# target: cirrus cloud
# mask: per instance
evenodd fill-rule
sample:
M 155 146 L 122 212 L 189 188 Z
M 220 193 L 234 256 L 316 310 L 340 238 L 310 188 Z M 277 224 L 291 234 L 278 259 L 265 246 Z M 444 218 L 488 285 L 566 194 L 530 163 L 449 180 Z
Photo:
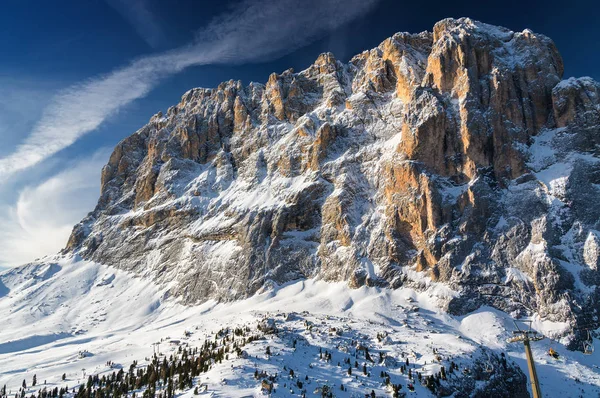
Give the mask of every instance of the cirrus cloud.
M 135 30 L 137 33 L 147 44 L 153 48 L 159 47 L 166 42 L 165 36 L 158 20 L 155 15 L 151 10 L 146 0 L 106 0 L 107 4 L 120 14 Z
M 369 11 L 380 0 L 266 0 L 247 0 L 240 3 L 228 13 L 215 18 L 203 29 L 198 32 L 194 41 L 189 45 L 165 52 L 140 58 L 123 67 L 106 74 L 72 86 L 58 94 L 44 110 L 41 118 L 27 137 L 14 151 L 0 160 L 0 182 L 23 169 L 33 166 L 72 144 L 82 136 L 96 129 L 108 118 L 129 103 L 148 94 L 156 85 L 166 78 L 192 66 L 223 63 L 238 64 L 265 61 L 290 52 L 345 24 Z
M 81 219 L 94 207 L 98 197 L 101 168 L 108 158 L 110 151 L 104 149 L 95 153 L 88 159 L 67 163 L 65 169 L 39 184 L 27 186 L 21 190 L 14 206 L 0 208 L 0 267 L 18 265 L 57 251 L 64 247 L 75 222 Z

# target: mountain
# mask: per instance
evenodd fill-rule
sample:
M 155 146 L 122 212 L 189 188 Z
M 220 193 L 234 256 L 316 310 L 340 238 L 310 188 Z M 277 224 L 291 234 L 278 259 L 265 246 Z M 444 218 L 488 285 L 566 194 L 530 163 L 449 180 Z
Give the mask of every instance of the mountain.
M 516 316 L 533 313 L 552 321 L 588 324 L 598 310 L 600 207 L 596 202 L 600 172 L 598 153 L 600 121 L 600 84 L 588 78 L 562 80 L 563 62 L 551 39 L 531 31 L 515 32 L 464 18 L 439 21 L 430 32 L 415 34 L 399 33 L 343 64 L 326 52 L 304 71 L 272 74 L 266 84 L 227 81 L 212 89 L 194 89 L 184 94 L 180 103 L 152 117 L 149 123 L 117 145 L 102 173 L 101 195 L 95 210 L 73 229 L 66 251 L 171 285 L 170 293 L 192 303 L 213 299 L 243 299 L 269 286 L 304 278 L 345 281 L 352 287 L 366 286 L 426 288 L 429 280 L 444 282 L 457 293 L 444 304 L 451 314 L 465 314 L 487 304 Z
M 597 329 L 600 303 L 600 204 L 600 84 L 587 77 L 563 80 L 563 62 L 552 40 L 528 30 L 516 32 L 463 18 L 441 20 L 430 32 L 397 34 L 344 64 L 326 52 L 304 71 L 272 74 L 266 84 L 227 81 L 212 89 L 193 89 L 184 94 L 180 103 L 152 117 L 148 124 L 118 144 L 102 172 L 101 194 L 96 208 L 75 227 L 62 254 L 0 273 L 0 367 L 0 381 L 19 386 L 25 372 L 37 372 L 58 387 L 64 371 L 71 386 L 79 384 L 79 368 L 110 376 L 112 360 L 143 372 L 153 366 L 149 345 L 160 340 L 166 357 L 180 353 L 176 347 L 164 348 L 166 341 L 183 334 L 191 347 L 201 338 L 222 343 L 218 350 L 228 349 L 228 330 L 258 324 L 247 354 L 212 366 L 195 383 L 205 379 L 218 396 L 258 395 L 261 387 L 249 375 L 260 367 L 280 376 L 291 366 L 320 385 L 345 385 L 350 394 L 391 391 L 380 379 L 349 377 L 344 366 L 323 361 L 323 348 L 340 362 L 349 355 L 369 362 L 365 352 L 381 355 L 372 370 L 405 384 L 413 380 L 391 358 L 414 361 L 411 368 L 439 382 L 416 387 L 417 396 L 453 394 L 460 396 L 527 396 L 524 355 L 520 346 L 505 344 L 514 318 L 532 319 L 535 330 L 555 339 L 561 360 L 547 359 L 547 345 L 533 345 L 543 390 L 566 396 L 598 394 L 597 357 L 562 349 L 582 351 L 590 329 Z M 275 381 L 280 396 L 294 396 L 303 389 L 293 377 Z M 440 382 L 441 368 L 461 370 Z M 267 321 L 281 332 L 269 337 L 263 324 Z M 264 356 L 267 344 L 279 354 Z M 180 396 L 192 396 L 192 390 L 183 388 Z

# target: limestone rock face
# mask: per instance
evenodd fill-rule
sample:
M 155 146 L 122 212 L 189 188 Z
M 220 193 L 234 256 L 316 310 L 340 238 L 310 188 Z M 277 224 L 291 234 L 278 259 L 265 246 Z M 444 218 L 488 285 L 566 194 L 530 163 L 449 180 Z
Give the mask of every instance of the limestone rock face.
M 152 117 L 148 124 L 120 143 L 103 170 L 101 196 L 95 210 L 75 227 L 66 249 L 90 259 L 127 269 L 169 285 L 172 293 L 188 302 L 245 297 L 266 286 L 309 276 L 348 282 L 351 286 L 374 285 L 394 288 L 406 284 L 419 288 L 444 283 L 450 292 L 443 301 L 450 312 L 463 314 L 485 304 L 519 315 L 535 312 L 546 319 L 576 323 L 590 314 L 581 305 L 597 310 L 599 294 L 598 253 L 600 161 L 600 86 L 590 78 L 562 80 L 562 59 L 550 38 L 529 31 L 515 32 L 463 18 L 442 20 L 430 31 L 417 34 L 399 33 L 343 64 L 330 53 L 322 54 L 306 71 L 272 74 L 265 84 L 228 81 L 213 89 L 193 89 L 183 95 L 180 103 Z
M 600 124 L 600 84 L 589 77 L 579 78 L 580 79 L 571 78 L 555 86 L 553 90 L 553 111 L 557 126 L 561 127 L 577 125 L 584 128 Z

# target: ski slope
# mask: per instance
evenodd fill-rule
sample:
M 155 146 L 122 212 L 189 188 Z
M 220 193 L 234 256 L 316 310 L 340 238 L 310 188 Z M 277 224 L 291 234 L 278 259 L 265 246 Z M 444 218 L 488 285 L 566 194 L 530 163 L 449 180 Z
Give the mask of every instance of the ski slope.
M 281 333 L 268 336 L 247 347 L 247 358 L 234 358 L 215 365 L 197 380 L 197 384 L 207 385 L 206 395 L 227 397 L 262 396 L 260 384 L 252 375 L 256 369 L 281 375 L 272 396 L 301 396 L 294 380 L 283 377 L 284 372 L 293 368 L 297 379 L 308 376 L 310 384 L 304 385 L 310 396 L 322 384 L 334 386 L 335 396 L 362 396 L 373 389 L 378 396 L 391 396 L 379 377 L 381 370 L 389 373 L 393 383 L 401 383 L 407 392 L 408 376 L 400 373 L 399 367 L 408 358 L 412 369 L 425 375 L 439 372 L 442 362 L 437 361 L 433 348 L 445 361 L 454 360 L 463 368 L 478 360 L 487 363 L 487 357 L 504 353 L 528 375 L 522 345 L 505 343 L 515 326 L 508 315 L 490 308 L 483 308 L 465 317 L 451 317 L 440 310 L 440 303 L 455 293 L 442 285 L 431 283 L 425 291 L 418 292 L 408 288 L 393 290 L 365 287 L 350 290 L 345 284 L 310 280 L 297 281 L 258 294 L 246 300 L 229 303 L 208 302 L 194 307 L 183 306 L 151 282 L 113 268 L 72 257 L 54 257 L 41 262 L 5 271 L 0 276 L 0 386 L 6 384 L 13 396 L 25 378 L 29 387 L 33 374 L 37 375 L 38 385 L 27 390 L 27 395 L 41 388 L 67 385 L 71 388 L 85 381 L 88 375 L 110 373 L 117 367 L 128 368 L 135 359 L 143 367 L 156 348 L 167 356 L 179 348 L 169 340 L 176 339 L 190 347 L 199 346 L 206 339 L 213 339 L 216 332 L 226 327 L 255 326 L 263 319 L 273 319 Z M 551 342 L 547 339 L 533 345 L 543 396 L 572 397 L 600 396 L 599 354 L 587 356 L 577 352 L 568 352 L 558 341 L 551 344 L 562 356 L 558 361 L 545 354 Z M 369 346 L 372 352 L 384 352 L 388 361 L 372 365 L 359 357 L 357 362 L 369 364 L 370 377 L 363 375 L 360 367 L 349 377 L 343 361 L 358 344 Z M 547 336 L 566 326 L 535 320 L 534 327 Z M 433 396 L 426 388 L 415 382 L 415 397 Z M 319 359 L 319 350 L 332 353 L 332 361 Z M 194 396 L 190 391 L 179 391 L 177 396 Z M 264 354 L 268 345 L 272 355 Z M 162 341 L 158 348 L 151 344 Z M 459 373 L 458 378 L 469 377 Z M 339 335 L 331 331 L 340 329 Z

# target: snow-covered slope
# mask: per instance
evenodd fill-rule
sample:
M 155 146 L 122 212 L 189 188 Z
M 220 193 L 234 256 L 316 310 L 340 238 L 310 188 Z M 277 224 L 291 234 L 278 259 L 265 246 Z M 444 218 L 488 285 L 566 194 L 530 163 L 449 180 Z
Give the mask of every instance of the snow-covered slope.
M 208 384 L 207 394 L 225 397 L 262 396 L 260 381 L 253 377 L 255 370 L 278 376 L 273 397 L 300 396 L 305 389 L 310 397 L 316 388 L 327 385 L 333 388 L 336 396 L 360 396 L 374 390 L 378 396 L 392 396 L 382 383 L 381 372 L 387 372 L 393 384 L 401 384 L 405 393 L 409 383 L 408 370 L 402 373 L 400 367 L 407 359 L 415 380 L 415 396 L 432 396 L 431 392 L 416 380 L 417 371 L 426 377 L 455 362 L 459 368 L 441 384 L 450 390 L 473 396 L 490 396 L 492 385 L 505 390 L 502 396 L 520 396 L 525 388 L 526 365 L 522 346 L 505 343 L 514 327 L 507 314 L 485 307 L 467 316 L 453 317 L 441 310 L 438 303 L 455 293 L 442 284 L 432 283 L 424 292 L 402 287 L 395 290 L 372 287 L 350 288 L 345 284 L 311 280 L 292 282 L 238 302 L 228 303 L 207 302 L 190 308 L 164 296 L 163 291 L 152 283 L 123 271 L 67 256 L 5 272 L 0 277 L 3 287 L 0 303 L 0 383 L 15 393 L 25 378 L 29 386 L 35 373 L 39 385 L 27 389 L 28 393 L 44 388 L 76 387 L 91 375 L 109 374 L 121 368 L 128 369 L 134 360 L 143 369 L 156 348 L 151 344 L 163 341 L 157 348 L 168 357 L 179 349 L 168 342 L 174 339 L 197 348 L 207 339 L 213 341 L 218 330 L 248 326 L 254 329 L 264 318 L 273 319 L 279 332 L 244 347 L 244 358 L 231 354 L 230 359 L 214 365 L 194 381 L 194 386 Z M 596 396 L 600 391 L 599 356 L 570 352 L 553 343 L 562 358 L 557 361 L 546 355 L 550 343 L 546 340 L 533 345 L 542 388 L 547 396 Z M 533 325 L 547 335 L 566 326 L 537 320 Z M 352 376 L 347 375 L 346 357 L 359 363 Z M 366 347 L 374 362 L 366 360 L 358 346 Z M 193 387 L 177 392 L 177 396 L 192 396 Z M 320 360 L 319 351 L 331 353 L 331 361 Z M 506 354 L 508 371 L 503 369 L 501 353 Z M 362 364 L 367 363 L 369 376 L 362 374 Z M 297 380 L 303 381 L 303 388 L 297 388 Z M 264 354 L 268 345 L 272 355 Z M 294 369 L 294 379 L 287 375 Z

